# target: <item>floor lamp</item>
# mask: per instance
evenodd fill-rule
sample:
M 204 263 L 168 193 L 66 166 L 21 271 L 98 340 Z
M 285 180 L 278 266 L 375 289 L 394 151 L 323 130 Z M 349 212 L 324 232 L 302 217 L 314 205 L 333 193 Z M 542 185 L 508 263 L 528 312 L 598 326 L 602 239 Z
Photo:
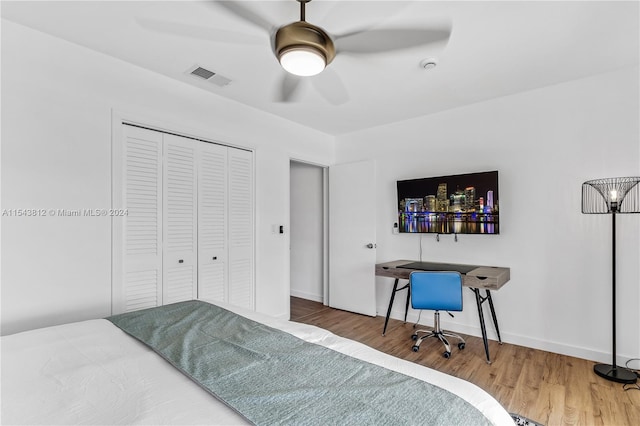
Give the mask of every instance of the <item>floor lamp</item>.
M 635 383 L 638 378 L 635 372 L 622 367 L 617 366 L 616 353 L 616 215 L 623 213 L 640 213 L 640 177 L 621 177 L 590 180 L 582 184 L 582 213 L 589 214 L 611 214 L 612 218 L 612 331 L 612 364 L 595 364 L 594 371 L 597 375 L 609 380 L 622 383 Z

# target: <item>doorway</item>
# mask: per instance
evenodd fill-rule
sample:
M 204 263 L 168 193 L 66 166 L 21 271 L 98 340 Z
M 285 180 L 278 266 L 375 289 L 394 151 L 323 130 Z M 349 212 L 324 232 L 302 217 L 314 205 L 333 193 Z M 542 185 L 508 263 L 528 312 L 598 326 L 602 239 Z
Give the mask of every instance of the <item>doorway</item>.
M 326 168 L 317 165 L 291 160 L 290 165 L 290 296 L 327 304 L 327 239 L 326 184 Z

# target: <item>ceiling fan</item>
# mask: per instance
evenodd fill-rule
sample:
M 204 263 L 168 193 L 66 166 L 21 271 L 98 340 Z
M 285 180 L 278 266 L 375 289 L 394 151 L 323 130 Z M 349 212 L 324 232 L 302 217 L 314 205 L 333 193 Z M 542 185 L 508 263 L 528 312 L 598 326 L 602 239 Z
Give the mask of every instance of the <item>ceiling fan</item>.
M 223 8 L 245 21 L 266 31 L 271 39 L 273 52 L 282 67 L 286 71 L 279 88 L 279 101 L 286 102 L 291 101 L 301 82 L 308 77 L 323 74 L 311 80 L 318 92 L 333 104 L 342 104 L 348 100 L 345 88 L 338 75 L 327 67 L 337 55 L 353 55 L 382 53 L 440 42 L 447 41 L 451 32 L 450 22 L 444 22 L 429 28 L 377 28 L 357 30 L 341 34 L 331 34 L 320 27 L 306 21 L 306 5 L 312 0 L 296 0 L 300 5 L 300 20 L 278 27 L 273 25 L 264 18 L 243 5 L 241 1 L 217 1 L 209 3 Z
M 312 0 L 297 0 L 300 4 L 300 20 L 280 27 L 275 33 L 274 48 L 277 58 L 284 69 L 289 73 L 300 76 L 311 76 L 319 74 L 334 59 L 336 51 L 332 38 L 321 28 L 305 21 L 305 5 Z
M 302 77 L 314 76 L 324 71 L 337 54 L 364 54 L 379 53 L 445 41 L 450 37 L 451 27 L 448 22 L 432 29 L 416 28 L 406 28 L 396 29 L 390 28 L 361 30 L 333 36 L 322 28 L 306 21 L 306 4 L 312 0 L 297 0 L 300 5 L 300 20 L 279 27 L 275 30 L 259 16 L 241 6 L 239 2 L 224 1 L 219 4 L 241 18 L 270 32 L 272 36 L 273 50 L 282 67 L 291 75 Z M 334 75 L 326 86 L 332 91 L 318 90 L 332 103 L 343 103 L 347 97 L 342 84 L 338 77 Z M 301 80 L 286 75 L 281 85 L 281 101 L 289 101 Z

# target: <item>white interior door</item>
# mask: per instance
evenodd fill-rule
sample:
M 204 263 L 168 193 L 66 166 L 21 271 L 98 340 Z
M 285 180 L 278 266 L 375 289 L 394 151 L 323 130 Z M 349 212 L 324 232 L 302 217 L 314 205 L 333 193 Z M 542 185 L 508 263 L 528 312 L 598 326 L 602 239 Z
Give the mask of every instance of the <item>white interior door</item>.
M 253 156 L 252 152 L 239 149 L 228 148 L 228 216 L 228 273 L 229 277 L 228 292 L 228 300 L 231 304 L 253 310 L 255 306 L 254 299 L 254 259 L 253 255 L 254 247 L 254 228 L 253 207 L 254 203 L 253 186 Z
M 376 254 L 376 228 L 375 165 L 373 161 L 360 162 L 336 165 L 329 168 L 329 306 L 340 309 L 372 316 L 376 316 L 375 270 Z
M 114 236 L 114 273 L 112 310 L 114 314 L 158 306 L 162 303 L 162 170 L 163 143 L 162 133 L 122 124 L 120 129 L 122 133 L 122 143 L 115 144 L 114 171 L 114 209 L 128 209 L 128 216 L 113 217 Z
M 201 142 L 198 146 L 199 153 L 198 158 L 198 271 L 198 298 L 226 302 L 228 298 L 227 283 L 228 274 L 227 243 L 228 236 L 227 231 L 227 194 L 227 147 L 214 144 Z
M 194 140 L 169 134 L 164 134 L 163 198 L 163 304 L 175 303 L 180 301 L 191 300 L 197 297 L 197 185 L 196 162 L 196 146 Z

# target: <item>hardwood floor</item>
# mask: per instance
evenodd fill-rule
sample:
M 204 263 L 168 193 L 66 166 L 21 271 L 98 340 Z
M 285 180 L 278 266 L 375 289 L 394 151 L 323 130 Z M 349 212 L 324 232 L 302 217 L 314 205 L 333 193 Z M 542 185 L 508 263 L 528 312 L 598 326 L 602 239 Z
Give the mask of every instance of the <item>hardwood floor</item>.
M 425 342 L 418 353 L 411 351 L 412 324 L 391 319 L 385 337 L 381 333 L 385 319 L 380 316 L 374 318 L 325 307 L 320 303 L 291 297 L 291 320 L 321 327 L 341 336 L 356 340 L 383 352 L 465 379 L 479 386 L 493 396 L 510 412 L 514 412 L 548 426 L 565 425 L 640 425 L 640 390 L 624 391 L 622 385 L 602 379 L 593 373 L 594 362 L 509 344 L 500 345 L 494 341 L 490 341 L 491 365 L 486 364 L 482 338 L 466 336 L 466 348 L 460 352 L 456 347 L 450 359 L 442 358 L 442 347 L 435 348 L 436 341 Z M 446 320 L 442 325 L 446 330 Z

